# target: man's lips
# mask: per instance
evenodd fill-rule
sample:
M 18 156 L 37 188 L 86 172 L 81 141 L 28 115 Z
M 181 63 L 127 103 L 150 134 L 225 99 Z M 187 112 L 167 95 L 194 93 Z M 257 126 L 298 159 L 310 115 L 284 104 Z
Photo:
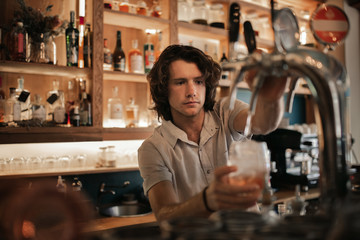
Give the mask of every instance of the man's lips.
M 186 102 L 183 104 L 188 105 L 192 105 L 200 103 L 197 101 L 188 101 L 190 102 Z

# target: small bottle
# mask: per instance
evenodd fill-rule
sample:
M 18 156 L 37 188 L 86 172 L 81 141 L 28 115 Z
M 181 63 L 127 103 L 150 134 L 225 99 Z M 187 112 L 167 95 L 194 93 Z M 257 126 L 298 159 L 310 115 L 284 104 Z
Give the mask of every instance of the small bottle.
M 77 106 L 75 106 L 74 111 L 74 113 L 72 117 L 72 126 L 74 127 L 78 127 L 80 126 L 80 122 L 79 107 Z
M 114 70 L 117 71 L 125 72 L 126 61 L 125 54 L 122 48 L 121 35 L 121 31 L 117 31 L 117 41 L 115 49 L 113 55 L 113 60 Z
M 37 61 L 40 63 L 48 63 L 49 61 L 49 59 L 46 54 L 46 46 L 44 40 L 44 35 L 42 32 L 40 35 L 40 46 L 39 57 L 38 55 L 39 59 Z
M 41 102 L 41 97 L 39 94 L 35 94 L 34 99 L 34 101 L 32 105 L 32 118 L 33 120 L 38 119 L 41 123 L 45 121 L 46 121 L 46 111 L 45 107 Z
M 60 101 L 58 101 L 59 97 L 60 97 L 59 92 L 59 81 L 57 80 L 53 80 L 52 85 L 53 85 L 52 90 L 51 90 L 47 93 L 46 106 L 47 117 L 46 118 L 47 121 L 53 121 L 54 115 L 54 111 L 56 107 L 60 105 Z
M 2 87 L 2 78 L 0 75 L 0 123 L 3 123 L 5 120 L 5 104 L 6 100 L 5 97 L 5 93 Z
M 108 99 L 108 109 L 109 127 L 124 127 L 125 123 L 124 125 L 123 105 L 121 100 L 118 96 L 118 87 L 116 86 L 115 85 L 112 89 L 112 97 Z
M 73 181 L 71 185 L 72 187 L 72 191 L 76 192 L 80 192 L 82 189 L 82 183 L 79 179 L 78 177 L 74 177 Z
M 11 35 L 11 42 L 12 46 L 11 51 L 12 60 L 17 61 L 25 62 L 26 60 L 26 47 L 27 43 L 26 41 L 27 37 L 27 33 L 24 27 L 23 26 L 23 22 L 19 21 L 16 26 L 15 26 Z
M 139 40 L 135 39 L 133 40 L 132 41 L 132 48 L 129 52 L 129 72 L 134 73 L 144 73 L 143 62 L 143 57 L 141 52 L 138 48 L 138 41 Z
M 155 59 L 157 60 L 162 52 L 163 51 L 162 36 L 162 32 L 160 32 L 162 31 L 158 32 L 158 40 L 155 52 Z
M 24 78 L 25 77 L 21 76 L 17 79 L 18 83 L 18 86 L 16 90 L 17 99 L 20 103 L 21 107 L 21 120 L 29 120 L 31 116 L 30 117 L 30 112 L 31 106 L 30 108 L 31 103 L 30 98 L 30 93 L 28 90 L 24 89 Z
M 84 40 L 84 67 L 91 68 L 92 64 L 92 36 L 91 27 L 89 23 L 86 23 L 85 27 Z
M 58 178 L 56 186 L 58 192 L 63 193 L 65 194 L 67 190 L 67 185 L 66 187 L 65 180 L 60 176 L 58 176 Z
M 67 62 L 67 66 L 78 66 L 78 61 L 79 41 L 79 31 L 75 26 L 75 12 L 71 10 L 70 15 L 70 22 L 65 32 L 66 40 L 66 50 Z
M 10 123 L 8 122 L 19 121 L 21 120 L 21 107 L 20 103 L 17 99 L 16 90 L 16 88 L 10 88 L 10 97 L 6 100 L 5 107 L 5 122 Z
M 109 48 L 108 47 L 108 41 L 105 37 L 104 42 L 104 50 L 103 48 L 104 54 L 104 58 L 103 69 L 106 70 L 112 70 L 112 54 Z
M 154 0 L 153 3 L 151 14 L 151 16 L 155 17 L 160 18 L 162 14 L 162 10 L 160 5 L 159 4 L 157 0 Z
M 79 41 L 78 46 L 79 44 L 78 53 L 78 67 L 80 68 L 84 68 L 84 39 L 85 29 L 84 20 L 84 16 L 79 16 Z
M 54 108 L 53 119 L 56 123 L 60 124 L 62 123 L 66 123 L 66 118 L 65 101 L 64 92 L 60 90 L 58 91 L 59 97 L 57 101 L 56 107 Z
M 91 103 L 88 98 L 86 92 L 82 92 L 82 98 L 80 104 L 80 125 L 83 126 L 90 126 L 92 125 L 91 108 Z
M 128 105 L 126 105 L 126 127 L 130 128 L 137 127 L 138 123 L 138 105 L 135 104 L 135 102 L 134 98 L 130 98 L 129 101 Z
M 145 1 L 138 1 L 137 4 L 136 10 L 137 14 L 146 16 L 147 14 L 147 6 Z
M 122 0 L 119 5 L 119 11 L 125 12 L 129 12 L 129 1 L 127 0 Z
M 152 68 L 154 64 L 155 59 L 154 52 L 154 46 L 152 42 L 150 40 L 150 33 L 147 33 L 147 41 L 144 45 L 144 69 L 145 73 L 149 73 Z

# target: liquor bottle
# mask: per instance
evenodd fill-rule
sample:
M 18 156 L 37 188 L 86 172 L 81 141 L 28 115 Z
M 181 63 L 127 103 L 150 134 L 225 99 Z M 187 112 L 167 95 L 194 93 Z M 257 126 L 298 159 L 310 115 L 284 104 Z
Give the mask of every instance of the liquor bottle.
M 158 40 L 155 52 L 155 59 L 157 60 L 162 52 L 163 51 L 162 36 L 162 32 L 160 32 L 162 31 L 158 32 Z
M 54 80 L 52 83 L 53 87 L 52 88 L 47 94 L 46 106 L 47 118 L 46 116 L 47 121 L 53 121 L 54 115 L 54 111 L 56 107 L 60 105 L 60 101 L 58 101 L 59 97 L 60 97 L 59 90 L 59 82 L 58 80 Z
M 92 64 L 92 34 L 90 26 L 89 22 L 88 24 L 87 22 L 85 26 L 84 41 L 84 67 L 86 67 L 91 68 Z
M 121 35 L 121 31 L 117 31 L 117 41 L 115 49 L 113 55 L 113 60 L 114 70 L 117 71 L 125 72 L 126 61 L 125 54 L 122 48 Z
M 71 10 L 70 15 L 70 22 L 65 32 L 66 40 L 66 50 L 67 62 L 67 66 L 78 66 L 78 61 L 79 41 L 79 33 L 78 29 L 75 28 L 75 12 Z
M 38 119 L 41 123 L 45 121 L 46 119 L 46 111 L 45 107 L 41 102 L 41 97 L 39 94 L 35 94 L 34 98 L 34 102 L 32 104 L 32 119 Z
M 6 100 L 5 109 L 5 122 L 10 123 L 8 122 L 19 121 L 21 120 L 21 107 L 20 103 L 17 99 L 16 90 L 17 89 L 12 87 L 8 90 L 10 90 L 10 97 Z
M 124 120 L 123 109 L 123 105 L 121 100 L 118 96 L 118 87 L 116 86 L 112 88 L 112 97 L 108 99 L 108 119 L 109 117 L 108 123 L 108 127 L 124 127 L 125 125 Z
M 60 90 L 58 91 L 59 97 L 57 101 L 56 107 L 54 109 L 53 118 L 54 122 L 58 123 L 59 124 L 66 123 L 66 118 L 65 101 L 65 96 L 63 91 Z
M 2 87 L 2 79 L 0 75 L 0 123 L 3 123 L 5 118 L 5 104 L 6 100 L 5 97 L 5 93 Z
M 80 68 L 84 68 L 84 41 L 85 27 L 84 23 L 85 13 L 85 0 L 79 0 L 79 42 L 78 63 L 78 67 Z
M 37 61 L 37 62 L 42 63 L 48 63 L 49 61 L 49 59 L 47 55 L 46 54 L 46 46 L 44 40 L 44 35 L 42 32 L 40 35 L 40 48 L 39 55 Z
M 15 27 L 14 28 L 11 34 L 11 42 L 12 46 L 11 51 L 11 59 L 15 61 L 20 61 L 25 62 L 26 60 L 26 50 L 27 40 L 26 42 L 27 37 L 27 33 L 24 27 L 23 26 L 23 22 L 18 21 Z
M 155 58 L 154 57 L 154 46 L 152 42 L 150 40 L 150 33 L 147 33 L 147 41 L 144 45 L 144 67 L 145 73 L 148 73 L 152 68 L 153 67 Z
M 130 98 L 129 101 L 128 106 L 127 104 L 125 109 L 126 111 L 126 127 L 130 128 L 137 127 L 138 125 L 138 105 L 135 104 L 135 102 L 134 98 Z
M 108 41 L 105 37 L 104 42 L 104 50 L 103 48 L 104 54 L 104 58 L 103 69 L 106 70 L 112 70 L 112 54 L 107 44 L 108 44 Z
M 122 0 L 119 5 L 119 11 L 125 12 L 129 12 L 129 1 L 127 0 Z
M 30 93 L 28 90 L 24 89 L 24 78 L 25 77 L 21 76 L 16 80 L 18 81 L 18 85 L 16 91 L 16 96 L 21 106 L 21 120 L 29 120 L 30 118 L 30 108 L 31 110 L 30 103 Z
M 70 126 L 71 124 L 71 118 L 74 112 L 74 108 L 77 97 L 76 96 L 75 84 L 74 84 L 73 80 L 69 80 L 68 82 L 68 86 L 65 99 L 66 101 L 65 105 L 66 117 L 67 125 Z
M 74 111 L 74 113 L 72 117 L 72 126 L 77 127 L 81 126 L 80 125 L 80 119 L 79 110 L 79 106 L 75 106 Z
M 8 59 L 7 48 L 5 44 L 4 38 L 5 40 L 5 34 L 2 28 L 0 28 L 0 60 L 6 60 Z
M 144 72 L 143 63 L 143 57 L 141 52 L 138 48 L 138 41 L 139 40 L 136 39 L 132 40 L 132 48 L 129 52 L 129 72 L 134 73 L 142 73 Z
M 86 92 L 82 92 L 82 98 L 80 104 L 79 114 L 80 116 L 80 125 L 83 126 L 90 126 L 92 125 L 91 108 L 91 103 L 87 97 L 87 93 Z

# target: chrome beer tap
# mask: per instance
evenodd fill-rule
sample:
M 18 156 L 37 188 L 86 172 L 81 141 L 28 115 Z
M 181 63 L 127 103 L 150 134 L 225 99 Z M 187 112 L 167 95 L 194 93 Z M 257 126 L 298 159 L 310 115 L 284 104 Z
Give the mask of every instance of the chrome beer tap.
M 256 101 L 259 94 L 259 91 L 268 77 L 290 77 L 291 79 L 286 107 L 288 111 L 291 110 L 292 100 L 298 78 L 303 78 L 307 83 L 315 104 L 314 109 L 315 119 L 318 131 L 319 147 L 319 157 L 320 177 L 319 181 L 320 189 L 320 199 L 322 209 L 326 211 L 334 209 L 339 201 L 340 203 L 348 193 L 348 178 L 347 169 L 349 160 L 350 146 L 350 136 L 348 132 L 347 109 L 345 94 L 348 87 L 347 82 L 347 74 L 343 65 L 333 57 L 314 48 L 290 45 L 284 44 L 284 38 L 288 37 L 284 31 L 284 27 L 277 24 L 273 29 L 280 29 L 277 33 L 275 30 L 275 51 L 269 54 L 256 52 L 252 53 L 245 59 L 240 62 L 229 62 L 222 67 L 235 71 L 233 82 L 230 91 L 230 103 L 229 107 L 232 108 L 236 97 L 236 91 L 238 83 L 244 80 L 245 73 L 251 70 L 257 71 L 253 84 L 250 88 L 252 90 L 252 94 L 249 106 L 250 116 L 253 114 L 256 108 Z M 277 14 L 277 18 L 282 14 Z

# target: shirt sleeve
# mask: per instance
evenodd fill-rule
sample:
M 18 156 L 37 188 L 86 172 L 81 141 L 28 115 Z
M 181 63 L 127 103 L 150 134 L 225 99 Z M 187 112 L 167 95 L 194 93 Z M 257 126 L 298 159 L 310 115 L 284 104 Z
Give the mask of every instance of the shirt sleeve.
M 148 196 L 148 192 L 152 186 L 160 182 L 165 180 L 172 181 L 172 175 L 165 163 L 162 156 L 155 145 L 150 141 L 152 140 L 147 139 L 143 143 L 138 150 L 138 158 L 140 173 L 144 181 L 143 183 L 143 187 L 145 195 Z

